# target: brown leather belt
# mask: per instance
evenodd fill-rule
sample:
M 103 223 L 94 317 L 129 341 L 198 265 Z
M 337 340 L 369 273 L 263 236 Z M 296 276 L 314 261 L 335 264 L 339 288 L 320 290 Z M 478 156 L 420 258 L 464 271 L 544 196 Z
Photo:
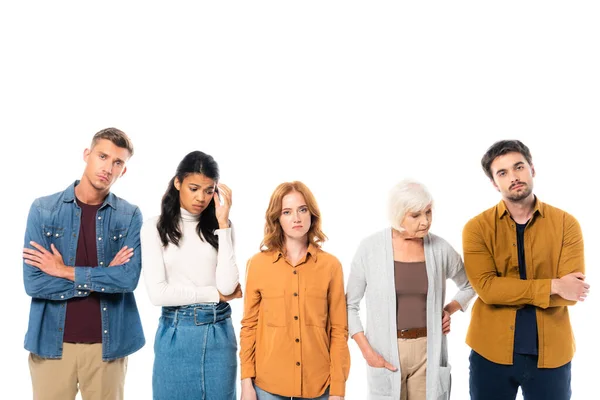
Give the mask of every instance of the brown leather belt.
M 427 329 L 428 328 L 425 327 L 421 328 L 416 328 L 400 330 L 397 331 L 397 338 L 409 339 L 413 339 L 427 336 Z

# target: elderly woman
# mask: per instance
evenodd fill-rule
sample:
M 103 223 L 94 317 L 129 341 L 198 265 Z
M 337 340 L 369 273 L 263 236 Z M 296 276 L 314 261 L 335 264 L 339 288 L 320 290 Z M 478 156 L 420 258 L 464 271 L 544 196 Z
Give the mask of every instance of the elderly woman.
M 389 206 L 389 216 L 391 227 L 370 236 L 361 242 L 353 261 L 347 287 L 347 301 L 349 334 L 355 340 L 368 364 L 368 383 L 369 399 L 434 400 L 445 400 L 450 398 L 450 367 L 448 363 L 446 335 L 450 329 L 450 316 L 459 309 L 464 311 L 475 294 L 467 279 L 460 256 L 444 239 L 429 233 L 432 217 L 432 198 L 426 188 L 418 182 L 404 180 L 391 190 Z M 444 306 L 446 278 L 453 279 L 459 290 L 451 301 Z M 367 328 L 366 333 L 359 317 L 359 305 L 366 291 Z

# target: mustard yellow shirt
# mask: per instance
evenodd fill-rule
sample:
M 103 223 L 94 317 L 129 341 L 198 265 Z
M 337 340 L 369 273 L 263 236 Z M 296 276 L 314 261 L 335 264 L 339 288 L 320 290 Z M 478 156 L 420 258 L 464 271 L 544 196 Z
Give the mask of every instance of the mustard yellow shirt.
M 519 274 L 516 227 L 503 201 L 470 220 L 463 229 L 463 246 L 465 270 L 470 281 L 478 296 L 472 309 L 472 315 L 466 341 L 471 348 L 490 361 L 501 364 L 512 365 L 516 311 L 527 304 L 536 306 L 536 316 L 538 331 L 538 368 L 553 368 L 561 366 L 571 361 L 575 351 L 575 343 L 569 318 L 567 306 L 576 303 L 551 294 L 551 280 L 575 272 L 584 272 L 584 251 L 582 234 L 578 221 L 571 215 L 536 199 L 534 212 L 525 229 L 524 238 L 527 280 L 521 280 Z
M 305 258 L 295 267 L 290 264 L 281 252 L 261 252 L 252 257 L 247 264 L 244 309 L 240 339 L 241 379 L 254 378 L 255 384 L 265 391 L 282 396 L 311 398 L 320 396 L 330 386 L 330 395 L 343 396 L 350 366 L 350 357 L 347 343 L 348 337 L 347 316 L 342 267 L 335 257 L 311 245 Z

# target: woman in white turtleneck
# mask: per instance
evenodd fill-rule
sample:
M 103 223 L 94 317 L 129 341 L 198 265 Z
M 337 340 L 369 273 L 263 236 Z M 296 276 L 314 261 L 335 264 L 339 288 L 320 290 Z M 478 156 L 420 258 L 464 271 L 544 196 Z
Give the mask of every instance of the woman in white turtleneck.
M 239 283 L 239 275 L 234 253 L 232 229 L 228 218 L 231 205 L 231 190 L 226 186 L 218 183 L 219 173 L 217 164 L 212 157 L 198 150 L 185 156 L 170 182 L 161 203 L 161 215 L 147 220 L 142 228 L 141 237 L 144 278 L 151 302 L 162 307 L 154 348 L 155 354 L 153 373 L 153 400 L 203 398 L 230 400 L 236 399 L 236 357 L 237 345 L 231 319 L 231 309 L 227 302 L 242 295 Z

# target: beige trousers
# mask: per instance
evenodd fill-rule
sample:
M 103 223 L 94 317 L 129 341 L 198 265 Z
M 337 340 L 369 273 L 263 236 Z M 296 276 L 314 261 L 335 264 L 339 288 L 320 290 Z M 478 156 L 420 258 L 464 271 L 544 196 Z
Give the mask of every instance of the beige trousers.
M 29 364 L 33 388 L 33 400 L 74 400 L 79 389 L 83 400 L 122 400 L 124 396 L 124 383 L 127 365 L 127 357 L 107 362 L 102 362 L 102 344 L 83 344 L 63 343 L 63 352 L 62 359 L 52 359 L 42 358 L 30 352 Z
M 398 339 L 398 349 L 400 361 L 401 377 L 401 400 L 426 400 L 426 378 L 427 356 L 427 337 L 412 339 Z

